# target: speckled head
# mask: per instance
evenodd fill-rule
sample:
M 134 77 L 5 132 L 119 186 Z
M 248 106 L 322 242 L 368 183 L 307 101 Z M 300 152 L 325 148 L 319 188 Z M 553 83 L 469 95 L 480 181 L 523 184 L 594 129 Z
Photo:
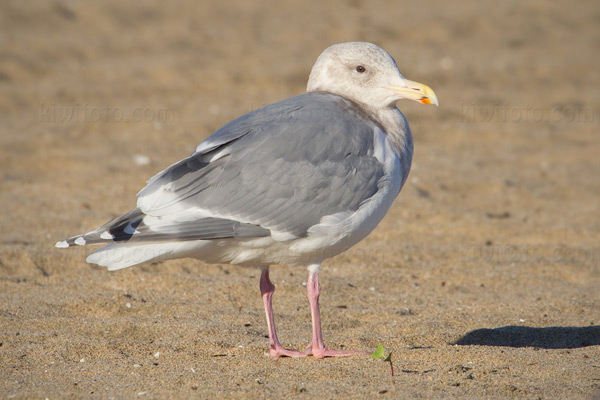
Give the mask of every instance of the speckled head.
M 402 99 L 410 99 L 426 104 L 438 104 L 436 95 L 428 86 L 405 79 L 398 69 L 397 65 L 392 56 L 383 49 L 375 44 L 364 42 L 349 42 L 332 45 L 321 53 L 313 67 L 308 81 L 307 92 L 322 91 L 336 94 L 373 109 L 380 109 L 395 106 L 396 101 Z

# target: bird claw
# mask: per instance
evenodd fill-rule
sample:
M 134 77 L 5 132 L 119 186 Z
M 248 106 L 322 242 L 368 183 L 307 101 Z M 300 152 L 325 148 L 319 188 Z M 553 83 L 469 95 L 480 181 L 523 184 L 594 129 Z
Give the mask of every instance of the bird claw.
M 314 349 L 310 344 L 304 354 L 308 356 L 312 355 L 314 358 L 319 359 L 327 357 L 344 357 L 364 354 L 365 355 L 370 353 L 364 351 L 344 350 L 333 350 L 326 347 L 318 348 Z
M 277 358 L 284 357 L 305 357 L 306 353 L 291 349 L 286 349 L 282 347 L 276 347 L 274 348 L 270 348 L 269 353 L 270 356 L 277 359 Z
M 365 354 L 365 355 L 370 353 L 364 351 L 344 350 L 333 350 L 326 347 L 318 348 L 313 348 L 312 343 L 307 346 L 305 353 L 291 349 L 287 349 L 281 346 L 272 347 L 269 351 L 270 356 L 276 359 L 282 357 L 292 357 L 294 358 L 312 356 L 317 359 L 320 359 L 328 357 L 344 357 Z

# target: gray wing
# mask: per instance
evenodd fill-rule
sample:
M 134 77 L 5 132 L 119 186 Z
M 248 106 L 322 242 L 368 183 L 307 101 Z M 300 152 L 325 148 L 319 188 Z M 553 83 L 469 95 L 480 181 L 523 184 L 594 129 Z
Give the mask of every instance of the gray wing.
M 228 123 L 199 145 L 195 153 L 154 176 L 138 195 L 138 208 L 107 223 L 94 231 L 57 243 L 57 247 L 119 241 L 157 241 L 260 237 L 271 236 L 278 240 L 289 240 L 306 236 L 309 228 L 319 223 L 323 217 L 356 211 L 362 203 L 374 195 L 383 176 L 383 166 L 374 155 L 374 132 L 377 126 L 356 104 L 335 95 L 324 93 L 307 93 L 257 110 Z
M 355 212 L 362 203 L 377 192 L 379 180 L 383 177 L 383 166 L 374 155 L 374 133 L 376 126 L 355 104 L 338 96 L 324 93 L 307 93 L 263 108 L 243 116 L 222 127 L 198 147 L 197 151 L 189 157 L 173 165 L 150 180 L 145 188 L 139 193 L 138 208 L 148 216 L 143 220 L 151 229 L 164 230 L 160 222 L 172 221 L 170 228 L 177 237 L 177 225 L 184 227 L 201 226 L 203 218 L 211 218 L 244 224 L 248 236 L 264 236 L 264 229 L 283 240 L 306 236 L 309 228 L 326 216 L 344 212 Z M 253 231 L 249 226 L 261 227 Z
M 157 241 L 263 237 L 269 235 L 278 240 L 288 240 L 306 236 L 309 228 L 319 223 L 323 217 L 356 211 L 363 202 L 375 194 L 383 174 L 383 166 L 374 155 L 374 133 L 377 126 L 357 105 L 336 95 L 324 93 L 307 93 L 257 110 L 228 123 L 200 144 L 191 156 L 174 164 L 149 180 L 147 185 L 138 195 L 138 208 L 107 223 L 94 231 L 59 242 L 58 247 L 119 241 Z

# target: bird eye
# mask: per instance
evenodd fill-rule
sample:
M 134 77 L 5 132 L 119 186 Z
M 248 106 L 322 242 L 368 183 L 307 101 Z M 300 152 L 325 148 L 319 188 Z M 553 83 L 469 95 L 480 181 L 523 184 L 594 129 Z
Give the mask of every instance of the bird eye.
M 355 70 L 359 73 L 363 73 L 366 72 L 366 68 L 364 66 L 360 65 L 358 65 Z

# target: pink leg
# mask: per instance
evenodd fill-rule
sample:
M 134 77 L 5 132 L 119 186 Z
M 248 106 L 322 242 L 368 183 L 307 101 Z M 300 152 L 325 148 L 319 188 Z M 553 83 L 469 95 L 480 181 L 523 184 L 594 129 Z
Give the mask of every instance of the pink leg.
M 313 328 L 312 329 L 312 341 L 307 350 L 306 355 L 313 355 L 314 358 L 348 356 L 360 354 L 367 354 L 366 352 L 358 351 L 353 351 L 331 350 L 325 346 L 323 340 L 320 320 L 319 299 L 321 288 L 318 277 L 318 269 L 314 270 L 310 270 L 307 285 L 307 295 L 310 304 Z
M 269 267 L 262 269 L 260 281 L 260 288 L 265 310 L 269 336 L 269 346 L 270 344 L 269 354 L 276 358 L 283 356 L 294 357 L 301 357 L 306 355 L 304 353 L 294 350 L 285 349 L 280 343 L 277 336 L 274 320 L 272 305 L 272 297 L 275 290 L 275 287 L 269 279 Z

